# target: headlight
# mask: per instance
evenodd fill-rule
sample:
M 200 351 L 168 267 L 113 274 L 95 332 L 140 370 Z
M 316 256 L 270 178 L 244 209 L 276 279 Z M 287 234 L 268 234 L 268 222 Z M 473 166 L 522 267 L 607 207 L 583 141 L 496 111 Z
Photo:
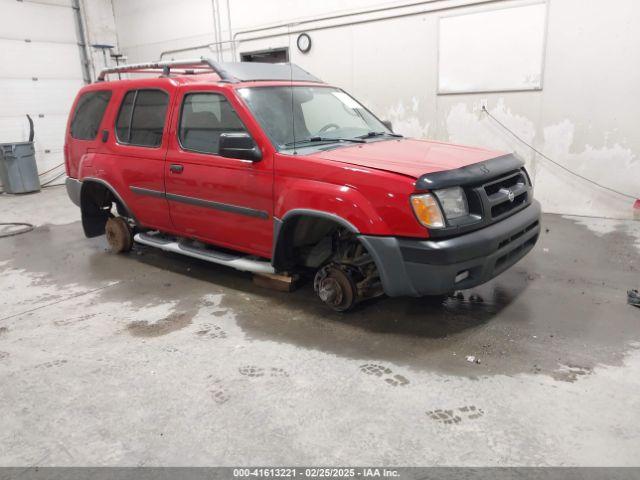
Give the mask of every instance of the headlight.
M 469 215 L 467 200 L 464 192 L 461 187 L 446 188 L 448 189 L 435 190 L 434 192 L 440 202 L 445 215 L 447 219 L 454 219 Z
M 417 218 L 422 225 L 429 228 L 443 228 L 445 225 L 444 219 L 438 203 L 431 193 L 412 195 L 411 200 L 412 207 Z

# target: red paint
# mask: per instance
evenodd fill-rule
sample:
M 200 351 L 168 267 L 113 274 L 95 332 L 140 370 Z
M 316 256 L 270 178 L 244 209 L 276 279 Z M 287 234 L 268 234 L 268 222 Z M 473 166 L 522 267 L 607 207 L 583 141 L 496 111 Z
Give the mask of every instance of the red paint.
M 415 191 L 415 179 L 426 173 L 457 168 L 499 156 L 500 152 L 429 141 L 398 139 L 351 145 L 309 155 L 291 155 L 277 152 L 237 94 L 237 88 L 258 85 L 289 85 L 289 82 L 263 82 L 219 83 L 213 74 L 176 77 L 141 79 L 96 83 L 83 88 L 78 96 L 88 91 L 109 89 L 114 92 L 95 140 L 80 141 L 70 137 L 68 123 L 65 147 L 66 174 L 77 179 L 98 178 L 113 186 L 143 226 L 270 258 L 273 238 L 273 217 L 281 218 L 292 209 L 310 209 L 338 215 L 352 224 L 363 234 L 428 238 L 428 231 L 416 221 L 409 203 L 409 195 Z M 208 91 L 220 93 L 226 97 L 262 151 L 263 157 L 258 163 L 184 151 L 177 138 L 180 109 L 184 95 L 194 91 Z M 170 97 L 168 111 L 161 147 L 153 148 L 122 145 L 116 141 L 114 127 L 120 104 L 127 91 L 146 88 L 163 89 Z M 259 210 L 267 213 L 268 219 L 247 216 L 135 193 L 131 190 L 131 186 Z M 172 172 L 169 167 L 177 163 L 185 167 L 181 173 Z M 102 130 L 110 132 L 107 141 L 102 141 Z
M 326 152 L 321 152 L 311 156 L 355 165 L 364 166 L 386 171 L 399 173 L 415 178 L 427 173 L 458 168 L 471 164 L 497 157 L 502 153 L 485 149 L 443 143 L 439 142 L 410 139 L 401 139 L 393 141 L 378 142 L 351 146 Z

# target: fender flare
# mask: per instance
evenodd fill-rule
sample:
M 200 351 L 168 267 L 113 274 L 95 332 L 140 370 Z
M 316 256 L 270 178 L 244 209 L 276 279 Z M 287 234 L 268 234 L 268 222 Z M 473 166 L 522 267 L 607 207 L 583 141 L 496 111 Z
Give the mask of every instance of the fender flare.
M 100 184 L 108 189 L 112 194 L 116 198 L 126 210 L 135 223 L 139 223 L 136 218 L 131 209 L 124 200 L 114 187 L 108 182 L 102 179 L 94 177 L 85 177 L 81 179 L 82 185 L 80 192 L 80 201 L 82 198 L 82 193 L 84 189 L 85 185 L 94 182 Z
M 340 224 L 354 233 L 359 234 L 359 230 L 350 222 L 339 215 L 319 210 L 302 208 L 298 208 L 287 211 L 280 220 L 274 219 L 283 223 L 292 218 L 305 215 L 308 216 L 313 216 L 334 221 Z
M 325 211 L 310 209 L 300 208 L 287 211 L 280 219 L 274 216 L 272 255 L 271 262 L 276 270 L 284 253 L 283 251 L 282 229 L 293 219 L 304 216 L 309 217 L 314 217 L 333 221 L 341 225 L 356 235 L 360 234 L 359 230 L 349 221 L 338 215 Z

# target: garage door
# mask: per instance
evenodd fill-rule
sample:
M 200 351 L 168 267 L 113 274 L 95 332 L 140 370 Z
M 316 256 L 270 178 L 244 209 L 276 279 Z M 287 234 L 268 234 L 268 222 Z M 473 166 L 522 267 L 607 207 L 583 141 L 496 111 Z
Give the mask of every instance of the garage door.
M 29 126 L 26 113 L 34 119 L 36 157 L 39 171 L 43 172 L 63 162 L 64 132 L 68 113 L 75 93 L 84 84 L 74 11 L 70 0 L 32 1 L 0 0 L 0 114 L 0 143 L 24 141 L 28 140 Z M 58 167 L 55 171 L 43 177 L 43 181 L 63 171 L 64 167 Z

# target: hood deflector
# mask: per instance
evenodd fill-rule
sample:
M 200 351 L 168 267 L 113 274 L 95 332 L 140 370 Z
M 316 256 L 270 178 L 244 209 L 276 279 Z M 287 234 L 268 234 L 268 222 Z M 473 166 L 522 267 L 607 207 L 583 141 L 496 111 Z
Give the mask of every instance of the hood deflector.
M 521 168 L 525 164 L 513 154 L 508 154 L 502 156 L 461 167 L 456 169 L 441 171 L 425 174 L 419 177 L 416 183 L 416 190 L 428 190 L 482 183 L 484 181 Z

